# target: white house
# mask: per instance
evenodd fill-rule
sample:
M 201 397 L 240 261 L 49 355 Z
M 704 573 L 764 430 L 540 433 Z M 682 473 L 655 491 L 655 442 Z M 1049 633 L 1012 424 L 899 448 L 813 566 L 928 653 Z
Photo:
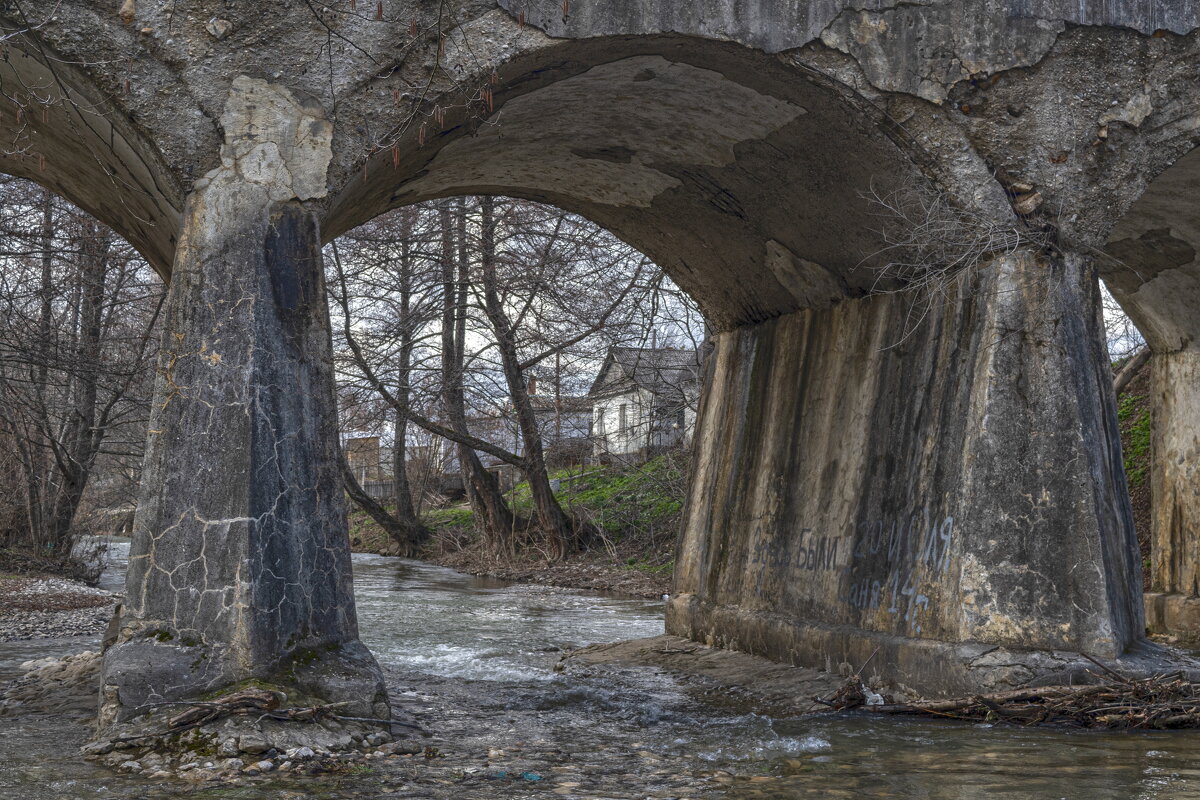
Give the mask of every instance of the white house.
M 628 461 L 646 458 L 664 449 L 689 442 L 694 429 L 700 382 L 700 357 L 697 351 L 684 349 L 611 347 L 589 393 L 593 406 L 592 432 L 596 456 L 602 460 L 614 459 Z

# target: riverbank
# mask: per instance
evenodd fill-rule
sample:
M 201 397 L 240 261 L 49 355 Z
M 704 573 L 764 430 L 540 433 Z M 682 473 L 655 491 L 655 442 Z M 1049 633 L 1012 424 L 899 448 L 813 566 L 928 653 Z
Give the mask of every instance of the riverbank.
M 505 561 L 479 549 L 466 549 L 453 552 L 429 556 L 421 560 L 474 575 L 521 583 L 615 593 L 647 599 L 660 598 L 671 590 L 671 571 L 655 571 L 651 568 L 639 568 L 636 562 L 632 564 L 615 562 L 610 555 L 593 551 L 577 554 L 556 562 L 543 560 L 533 561 Z
M 450 568 L 467 574 L 520 583 L 608 592 L 649 599 L 657 599 L 670 592 L 673 564 L 652 565 L 632 555 L 622 560 L 605 551 L 590 551 L 574 554 L 556 562 L 531 556 L 503 559 L 473 541 L 460 549 L 452 549 L 443 541 L 437 541 L 415 560 Z M 397 554 L 393 542 L 376 526 L 364 519 L 354 519 L 352 523 L 352 548 L 353 552 L 389 556 Z
M 550 474 L 562 509 L 592 532 L 592 547 L 557 561 L 548 560 L 536 547 L 528 547 L 507 558 L 499 557 L 477 532 L 471 508 L 466 503 L 423 510 L 422 520 L 433 532 L 418 560 L 476 575 L 524 583 L 625 594 L 636 597 L 657 599 L 671 590 L 674 546 L 682 509 L 688 457 L 684 452 L 665 453 L 641 464 L 563 468 Z M 354 508 L 350 515 L 350 538 L 353 551 L 397 556 L 397 548 L 380 527 L 366 514 Z M 534 511 L 528 484 L 518 483 L 506 496 L 517 517 L 528 518 Z
M 53 638 L 96 634 L 104 631 L 111 618 L 118 595 L 76 580 L 52 576 L 34 575 L 30 576 L 4 575 L 0 578 L 0 642 L 42 638 Z

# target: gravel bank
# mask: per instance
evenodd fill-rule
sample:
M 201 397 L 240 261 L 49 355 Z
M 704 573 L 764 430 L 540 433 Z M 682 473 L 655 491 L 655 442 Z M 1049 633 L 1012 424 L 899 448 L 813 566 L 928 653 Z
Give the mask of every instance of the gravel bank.
M 0 577 L 0 642 L 38 638 L 53 638 L 96 634 L 104 631 L 112 615 L 114 605 L 119 599 L 119 595 L 76 581 L 55 577 Z

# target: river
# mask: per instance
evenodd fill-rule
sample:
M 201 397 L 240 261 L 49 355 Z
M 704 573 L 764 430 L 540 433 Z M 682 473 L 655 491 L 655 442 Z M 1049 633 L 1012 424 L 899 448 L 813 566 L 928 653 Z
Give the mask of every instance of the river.
M 653 670 L 616 669 L 567 677 L 552 670 L 562 650 L 585 644 L 661 634 L 662 603 L 479 579 L 444 568 L 392 558 L 355 555 L 355 582 L 362 636 L 383 664 L 395 702 L 429 729 L 443 758 L 388 759 L 356 774 L 315 779 L 280 778 L 251 786 L 161 785 L 94 767 L 76 755 L 87 727 L 50 717 L 0 718 L 0 797 L 6 800 L 216 798 L 267 800 L 405 798 L 894 798 L 906 800 L 1059 800 L 1200 799 L 1200 733 L 1065 733 L 1008 727 L 862 717 L 775 719 L 724 702 L 714 705 L 691 695 L 669 675 Z M 96 648 L 98 637 L 0 643 L 0 679 L 14 676 L 23 660 Z M 116 545 L 102 585 L 120 588 L 126 545 Z

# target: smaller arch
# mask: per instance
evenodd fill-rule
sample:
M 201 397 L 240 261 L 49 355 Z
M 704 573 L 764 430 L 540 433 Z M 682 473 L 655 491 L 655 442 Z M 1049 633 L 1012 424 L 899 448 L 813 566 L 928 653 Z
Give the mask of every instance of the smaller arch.
M 28 33 L 7 43 L 11 50 L 0 63 L 0 171 L 38 183 L 63 197 L 112 228 L 134 246 L 163 277 L 169 274 L 182 215 L 184 193 L 155 150 L 77 66 L 55 55 Z
M 1151 569 L 1146 606 L 1148 627 L 1155 631 L 1196 635 L 1194 617 L 1200 606 L 1194 598 L 1200 583 L 1200 345 L 1200 200 L 1200 146 L 1185 153 L 1154 179 L 1115 226 L 1105 249 L 1110 258 L 1101 261 L 1105 280 L 1113 296 L 1141 331 L 1151 351 L 1150 403 L 1152 416 L 1150 477 L 1151 493 Z
M 1104 251 L 1113 258 L 1102 261 L 1103 277 L 1114 297 L 1143 333 L 1153 350 L 1164 352 L 1181 350 L 1200 340 L 1200 203 L 1196 200 L 1200 187 L 1200 150 L 1199 146 L 1185 154 L 1155 178 L 1114 227 Z

